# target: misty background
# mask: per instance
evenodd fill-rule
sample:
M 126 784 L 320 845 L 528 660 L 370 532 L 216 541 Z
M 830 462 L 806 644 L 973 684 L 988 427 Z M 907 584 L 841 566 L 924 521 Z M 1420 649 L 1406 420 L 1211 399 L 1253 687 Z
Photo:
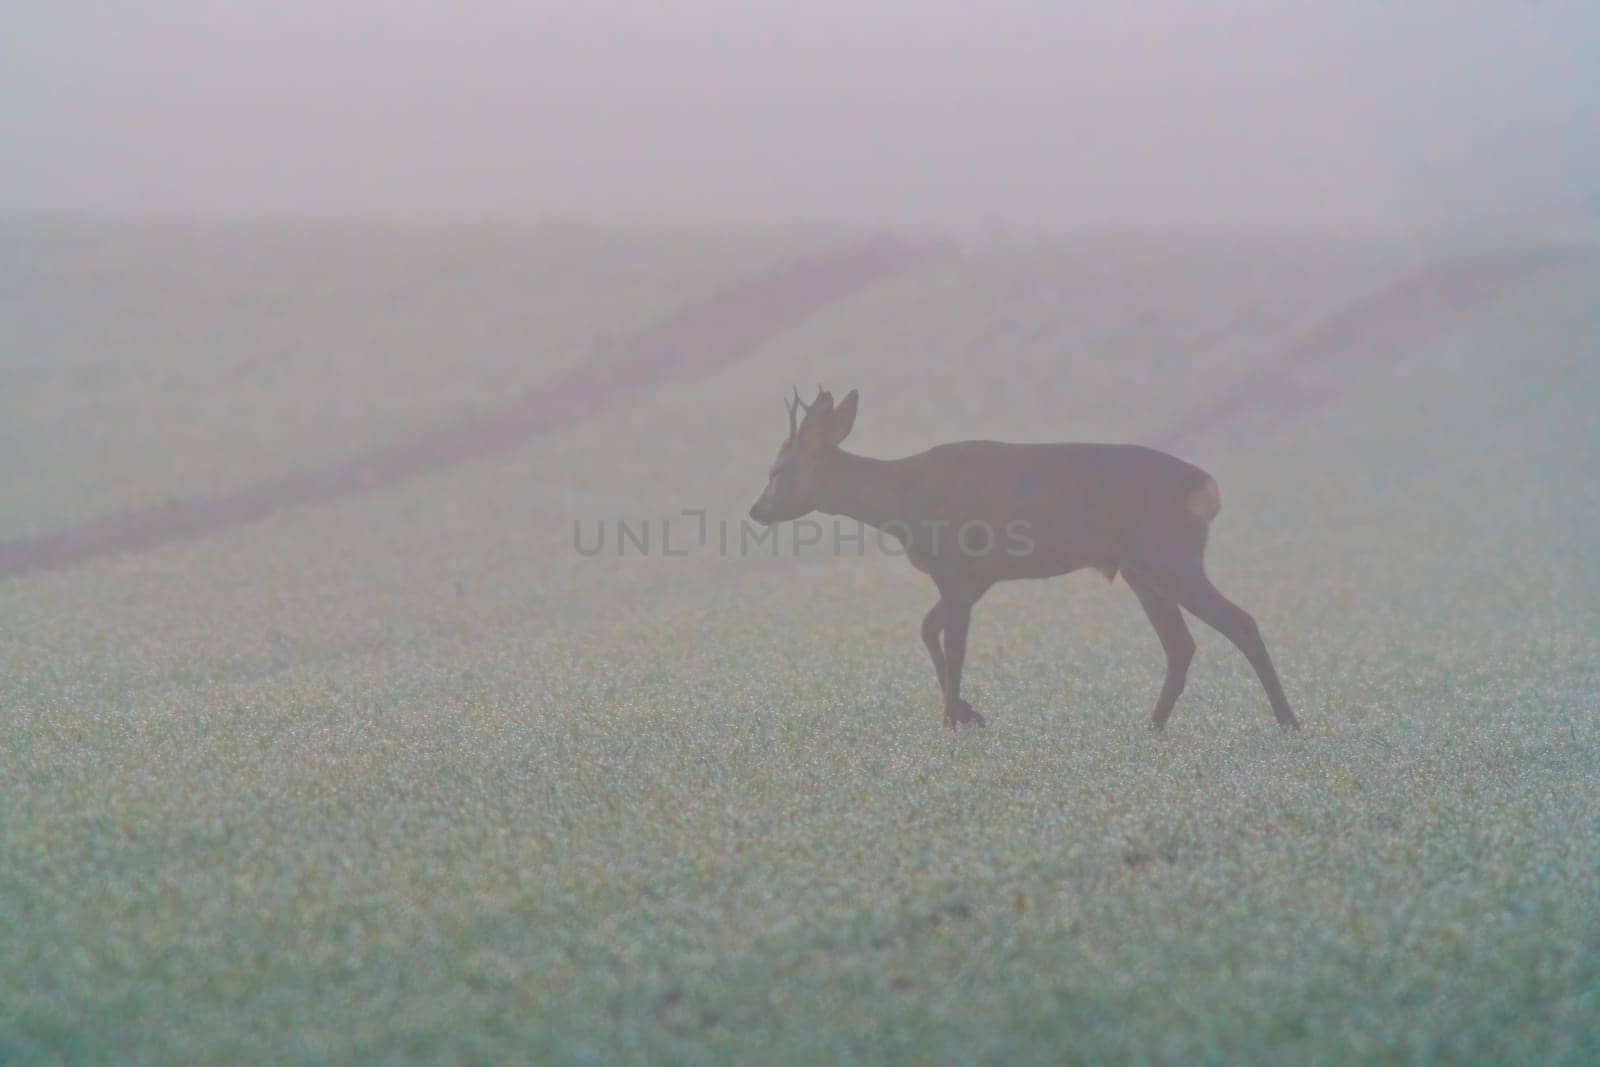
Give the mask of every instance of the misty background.
M 1516 2 L 1105 4 L 686 3 L 662 7 L 608 3 L 393 3 L 364 0 L 255 5 L 181 0 L 156 5 L 10 0 L 0 11 L 0 209 L 11 215 L 278 217 L 716 224 L 812 222 L 958 228 L 1185 227 L 1337 230 L 1410 228 L 1581 201 L 1600 185 L 1600 18 L 1594 5 Z

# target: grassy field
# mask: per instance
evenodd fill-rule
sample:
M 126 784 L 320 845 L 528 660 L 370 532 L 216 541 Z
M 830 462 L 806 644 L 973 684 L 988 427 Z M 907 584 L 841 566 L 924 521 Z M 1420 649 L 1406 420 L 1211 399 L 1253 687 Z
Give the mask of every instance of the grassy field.
M 620 398 L 508 455 L 187 541 L 0 583 L 0 1060 L 7 1062 L 535 1062 L 1600 1061 L 1600 314 L 1600 252 L 1588 249 L 1474 300 L 1423 299 L 1272 378 L 1274 391 L 1191 434 L 1182 450 L 1223 485 L 1209 571 L 1260 622 L 1305 729 L 1281 734 L 1242 658 L 1209 630 L 1168 731 L 1144 728 L 1162 678 L 1160 649 L 1129 590 L 1093 575 L 997 587 L 976 610 L 967 686 L 989 729 L 945 731 L 916 627 L 933 589 L 901 560 L 827 554 L 582 557 L 572 523 L 678 516 L 687 507 L 736 522 L 762 487 L 790 381 L 862 390 L 853 450 L 895 456 L 953 438 L 1148 440 L 1279 363 L 1333 317 L 1451 262 L 1523 248 L 1510 238 L 1398 243 L 1102 238 L 934 249 L 720 368 Z M 1 538 L 36 536 L 109 511 L 299 470 L 483 407 L 738 279 L 839 237 L 546 232 L 24 229 L 11 231 L 0 303 Z

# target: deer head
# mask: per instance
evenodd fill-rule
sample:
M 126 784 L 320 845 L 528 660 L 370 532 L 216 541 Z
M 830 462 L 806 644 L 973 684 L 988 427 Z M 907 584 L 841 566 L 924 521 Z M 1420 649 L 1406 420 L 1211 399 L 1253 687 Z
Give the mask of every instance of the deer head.
M 815 493 L 820 464 L 829 452 L 836 450 L 852 429 L 857 410 L 858 394 L 852 389 L 836 407 L 831 394 L 819 387 L 817 397 L 808 404 L 800 400 L 797 388 L 788 402 L 789 433 L 781 445 L 770 471 L 766 489 L 750 510 L 750 518 L 763 525 L 799 518 L 816 508 Z

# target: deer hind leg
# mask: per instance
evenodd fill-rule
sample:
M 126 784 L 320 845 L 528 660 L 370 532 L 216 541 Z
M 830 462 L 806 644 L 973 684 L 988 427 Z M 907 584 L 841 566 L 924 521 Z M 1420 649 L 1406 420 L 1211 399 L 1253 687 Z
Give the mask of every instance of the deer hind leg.
M 1187 671 L 1195 652 L 1196 646 L 1177 602 L 1151 585 L 1142 574 L 1124 569 L 1123 576 L 1136 595 L 1159 638 L 1166 656 L 1166 676 L 1152 715 L 1151 726 L 1160 731 L 1168 721 L 1176 701 L 1185 687 Z
M 1163 585 L 1184 608 L 1226 636 L 1245 656 L 1255 671 L 1267 695 L 1279 725 L 1287 729 L 1298 729 L 1298 724 L 1287 700 L 1277 673 L 1253 617 L 1218 591 L 1198 565 L 1173 574 Z

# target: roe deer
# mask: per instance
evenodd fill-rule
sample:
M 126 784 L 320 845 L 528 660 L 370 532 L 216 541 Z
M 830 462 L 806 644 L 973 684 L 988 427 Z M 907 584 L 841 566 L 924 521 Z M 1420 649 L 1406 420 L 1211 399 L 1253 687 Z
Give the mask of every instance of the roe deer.
M 762 526 L 818 511 L 853 518 L 899 539 L 913 565 L 934 579 L 940 598 L 922 622 L 922 635 L 940 683 L 947 726 L 985 721 L 960 694 L 971 607 L 991 586 L 1000 580 L 1050 577 L 1092 566 L 1112 580 L 1120 572 L 1142 605 L 1167 655 L 1165 680 L 1152 715 L 1153 728 L 1164 728 L 1184 684 L 1195 646 L 1179 606 L 1221 632 L 1246 656 L 1264 688 L 1280 726 L 1298 727 L 1254 618 L 1215 589 L 1202 568 L 1209 525 L 1221 508 L 1218 485 L 1209 474 L 1170 455 L 1142 446 L 1086 443 L 1022 444 L 974 441 L 946 444 L 900 460 L 881 460 L 854 455 L 839 448 L 856 421 L 858 394 L 852 389 L 838 406 L 822 387 L 809 406 L 795 393 L 788 405 L 789 432 L 771 469 L 769 483 L 749 513 Z

